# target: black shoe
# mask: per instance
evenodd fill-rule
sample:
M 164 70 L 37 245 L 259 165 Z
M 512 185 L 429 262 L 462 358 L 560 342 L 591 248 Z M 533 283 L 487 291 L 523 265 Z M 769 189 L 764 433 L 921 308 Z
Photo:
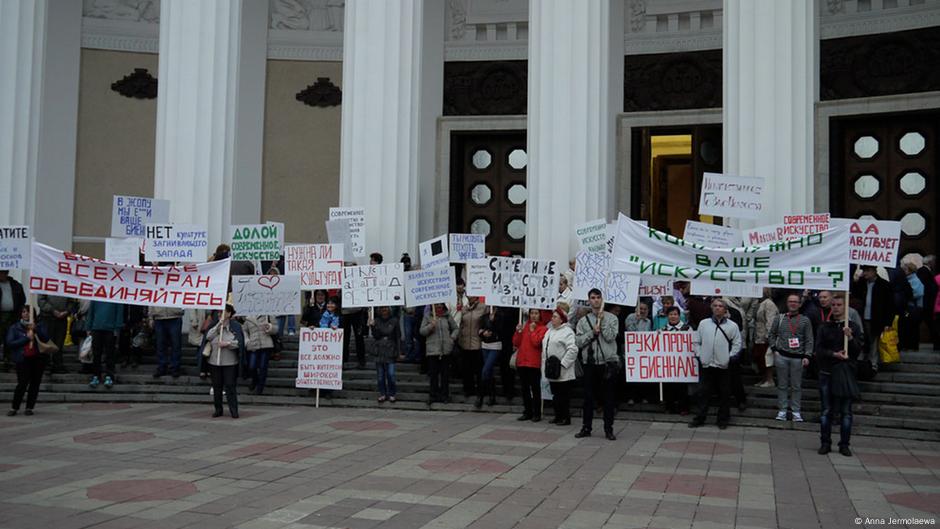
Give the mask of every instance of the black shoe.
M 481 394 L 479 397 L 478 395 L 474 403 L 474 407 L 477 409 L 481 408 L 483 404 L 483 397 Z
M 17 410 L 12 410 L 12 409 L 7 412 L 7 416 L 9 416 L 11 417 L 16 415 L 17 414 Z
M 564 419 L 556 422 L 556 425 L 561 426 L 566 426 L 571 425 L 571 420 L 569 419 Z
M 531 421 L 535 423 L 539 422 L 542 420 L 541 416 L 535 416 L 533 417 L 532 417 Z
M 166 371 L 164 370 L 158 370 L 153 373 L 152 377 L 156 379 L 156 378 L 160 378 L 166 375 Z
M 727 423 L 718 423 L 718 425 L 717 425 L 720 430 L 723 430 L 727 429 L 728 425 Z
M 574 435 L 575 438 L 582 438 L 589 437 L 591 436 L 591 432 L 583 429 Z
M 691 428 L 696 428 L 700 427 L 704 425 L 704 421 L 701 421 L 697 419 L 694 419 L 688 423 L 688 427 Z
M 232 411 L 230 414 L 232 419 L 238 419 L 239 417 L 239 415 L 237 411 Z
M 848 446 L 840 446 L 839 449 L 839 453 L 844 456 L 848 457 L 852 457 L 852 453 Z
M 218 410 L 213 413 L 212 418 L 217 418 L 221 416 L 222 416 L 223 412 Z
M 614 441 L 617 439 L 613 432 L 612 431 L 610 432 L 606 432 L 605 437 L 606 435 L 606 439 L 610 441 Z
M 524 414 L 517 418 L 517 421 L 525 421 L 532 420 L 532 416 Z
M 817 452 L 820 455 L 825 455 L 831 452 L 831 446 L 827 444 L 822 444 L 824 445 L 821 445 Z
M 30 416 L 34 415 L 34 413 L 32 409 L 26 409 L 24 413 L 26 416 Z

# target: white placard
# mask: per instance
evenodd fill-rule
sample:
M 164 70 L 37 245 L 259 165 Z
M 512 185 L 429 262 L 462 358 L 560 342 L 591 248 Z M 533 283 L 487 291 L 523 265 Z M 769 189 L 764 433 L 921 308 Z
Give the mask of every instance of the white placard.
M 746 283 L 728 282 L 721 282 L 706 280 L 692 280 L 690 286 L 690 295 L 703 296 L 722 297 L 726 296 L 733 297 L 754 298 L 758 299 L 762 298 L 764 286 Z
M 419 244 L 419 252 L 420 264 L 422 268 L 427 269 L 447 266 L 449 262 L 448 236 L 445 234 L 423 242 Z
M 232 279 L 232 301 L 238 315 L 247 316 L 270 316 L 293 315 L 298 313 L 300 309 L 300 276 L 272 275 L 234 275 Z
M 492 273 L 489 269 L 489 263 L 487 258 L 471 260 L 467 262 L 466 277 L 466 294 L 469 296 L 481 296 L 486 297 L 490 295 L 492 282 L 491 277 Z
M 30 261 L 31 241 L 30 226 L 16 225 L 0 226 L 0 270 L 19 270 L 29 268 Z
M 203 262 L 207 261 L 208 241 L 208 234 L 204 227 L 194 225 L 174 224 L 147 224 L 145 228 L 145 260 L 152 263 L 161 262 Z
M 613 304 L 625 306 L 636 306 L 638 299 L 640 282 L 640 277 L 620 272 L 611 272 L 608 273 L 606 287 L 603 291 L 605 301 Z
M 508 257 L 492 257 L 485 259 L 490 273 L 488 288 L 490 294 L 486 296 L 486 305 L 525 308 L 535 308 L 553 310 L 556 305 L 559 272 L 555 261 Z
M 728 248 L 741 246 L 741 232 L 737 229 L 730 227 L 699 222 L 687 219 L 683 237 L 685 241 L 690 242 L 704 246 L 716 248 Z
M 236 261 L 278 261 L 281 256 L 284 244 L 284 233 L 283 224 L 275 223 L 265 224 L 237 225 L 230 226 L 229 235 L 232 259 Z
M 897 267 L 902 224 L 898 221 L 888 221 L 833 218 L 831 224 L 847 225 L 849 230 L 849 259 L 851 263 L 863 265 L 882 266 L 888 268 Z
M 641 297 L 651 297 L 674 296 L 674 279 L 645 276 L 641 276 L 638 295 Z
M 145 197 L 114 195 L 112 207 L 111 237 L 121 238 L 132 237 L 145 238 L 145 225 L 150 224 L 169 224 L 169 217 L 170 201 Z
M 107 238 L 105 242 L 105 260 L 109 262 L 130 265 L 138 265 L 141 248 L 144 239 L 138 238 Z
M 300 277 L 300 289 L 305 290 L 330 289 L 342 289 L 342 270 L 344 259 L 344 249 L 342 245 L 334 244 L 306 244 L 302 245 L 285 245 L 285 275 L 295 275 Z
M 405 302 L 404 291 L 404 267 L 402 263 L 343 267 L 342 307 L 350 307 L 402 306 Z
M 346 252 L 350 258 L 365 257 L 365 242 L 366 220 L 364 208 L 354 207 L 331 207 L 329 211 L 329 220 L 349 219 L 349 246 L 346 246 Z M 329 242 L 334 242 L 332 238 Z
M 694 383 L 699 381 L 698 361 L 695 356 L 693 345 L 693 332 L 625 332 L 625 369 L 627 382 L 673 382 Z
M 405 272 L 405 285 L 406 307 L 412 307 L 443 303 L 456 305 L 457 299 L 455 277 L 455 269 L 449 266 Z
M 785 215 L 783 224 L 787 229 L 786 234 L 788 238 L 796 238 L 801 236 L 824 232 L 829 229 L 831 217 L 829 213 L 812 213 L 808 214 Z
M 605 219 L 601 218 L 579 225 L 575 227 L 575 235 L 579 242 L 581 250 L 592 252 L 603 252 L 607 250 L 608 231 L 607 229 L 608 223 Z
M 342 376 L 343 340 L 343 329 L 315 328 L 300 328 L 297 373 L 295 384 L 296 388 L 341 390 L 343 386 Z
M 576 256 L 576 262 L 574 284 L 572 288 L 572 297 L 577 300 L 587 300 L 590 289 L 596 288 L 602 292 L 605 301 L 615 304 L 635 307 L 639 291 L 640 277 L 622 273 L 610 272 L 609 267 L 610 256 L 605 252 L 592 252 L 581 250 Z
M 470 233 L 471 234 L 450 233 L 450 262 L 455 263 L 466 263 L 472 260 L 485 258 L 485 236 L 482 234 Z
M 764 178 L 733 176 L 706 172 L 703 176 L 699 206 L 699 214 L 726 217 L 750 219 L 756 219 L 761 216 L 763 209 L 763 200 Z

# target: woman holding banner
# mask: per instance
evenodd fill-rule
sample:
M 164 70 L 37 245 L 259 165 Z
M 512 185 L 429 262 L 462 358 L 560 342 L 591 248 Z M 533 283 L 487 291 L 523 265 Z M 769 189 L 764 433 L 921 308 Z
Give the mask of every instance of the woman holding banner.
M 518 324 L 512 339 L 512 343 L 516 350 L 516 368 L 520 381 L 524 406 L 524 414 L 517 419 L 520 421 L 530 420 L 538 423 L 541 419 L 541 385 L 542 343 L 547 329 L 541 319 L 541 311 L 537 309 L 528 309 L 528 322 Z
M 20 320 L 12 325 L 8 330 L 5 337 L 5 352 L 15 365 L 17 377 L 17 383 L 15 387 L 11 407 L 8 416 L 13 416 L 17 414 L 25 393 L 26 397 L 26 415 L 33 415 L 33 409 L 36 403 L 43 373 L 47 360 L 48 355 L 41 351 L 40 342 L 50 342 L 43 324 L 35 325 L 35 319 L 31 313 L 32 308 L 25 304 L 21 310 Z
M 241 325 L 232 319 L 235 313 L 234 307 L 227 304 L 218 324 L 210 329 L 207 335 L 207 343 L 211 346 L 208 350 L 208 363 L 210 367 L 212 380 L 215 411 L 212 418 L 220 417 L 223 413 L 222 400 L 224 388 L 227 399 L 231 416 L 234 420 L 239 417 L 236 385 L 239 360 L 245 347 L 244 337 Z
M 571 425 L 570 408 L 570 399 L 571 387 L 575 379 L 575 362 L 577 361 L 578 349 L 575 343 L 575 336 L 574 331 L 568 323 L 566 306 L 560 304 L 552 314 L 550 324 L 546 330 L 542 343 L 542 374 L 549 382 L 553 398 L 554 419 L 550 423 L 562 426 Z
M 484 397 L 484 393 L 488 394 L 488 407 L 496 404 L 494 369 L 495 365 L 499 358 L 502 348 L 502 339 L 500 333 L 503 323 L 503 314 L 490 305 L 480 320 L 479 331 L 481 342 L 483 368 L 482 366 L 480 387 L 475 404 L 476 409 L 482 407 Z

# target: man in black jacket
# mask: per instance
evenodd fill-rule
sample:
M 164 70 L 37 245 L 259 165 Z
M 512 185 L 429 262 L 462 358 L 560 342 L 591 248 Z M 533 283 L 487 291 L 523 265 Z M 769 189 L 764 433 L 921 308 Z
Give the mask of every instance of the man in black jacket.
M 5 337 L 8 330 L 11 326 L 20 320 L 22 309 L 26 302 L 25 292 L 21 284 L 10 276 L 8 270 L 0 270 L 0 345 L 5 341 Z M 9 357 L 4 350 L 3 361 L 3 371 L 8 372 L 12 365 Z
M 924 257 L 923 264 L 916 272 L 917 277 L 920 279 L 924 286 L 923 309 L 923 319 L 926 323 L 930 332 L 933 344 L 933 350 L 940 353 L 940 329 L 934 313 L 935 302 L 938 295 L 938 287 L 935 280 L 936 268 L 935 259 L 935 255 L 929 255 Z
M 879 359 L 878 352 L 878 343 L 880 335 L 891 326 L 896 313 L 892 289 L 889 283 L 878 276 L 876 267 L 867 265 L 861 267 L 863 276 L 851 286 L 851 295 L 857 300 L 864 323 L 864 334 L 868 340 L 868 346 L 864 356 L 871 364 L 873 370 L 877 371 Z
M 845 300 L 840 292 L 834 295 L 831 302 L 832 316 L 830 320 L 821 324 L 815 340 L 815 350 L 819 368 L 819 386 L 821 406 L 820 425 L 820 435 L 821 445 L 817 453 L 824 455 L 831 451 L 831 430 L 833 413 L 838 413 L 840 417 L 840 431 L 839 452 L 845 456 L 852 456 L 849 447 L 853 417 L 851 409 L 853 399 L 857 390 L 854 371 L 854 363 L 861 351 L 858 326 L 852 322 L 845 328 Z M 844 347 L 847 336 L 848 348 Z

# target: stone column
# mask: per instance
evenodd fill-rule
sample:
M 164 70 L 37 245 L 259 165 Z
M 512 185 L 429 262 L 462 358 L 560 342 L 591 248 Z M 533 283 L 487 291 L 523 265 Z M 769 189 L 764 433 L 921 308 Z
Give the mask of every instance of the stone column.
M 725 0 L 723 11 L 723 126 L 724 174 L 765 178 L 765 213 L 760 220 L 738 222 L 743 227 L 781 222 L 784 214 L 812 212 L 813 208 L 814 140 L 813 112 L 818 92 L 818 42 L 814 1 Z
M 624 23 L 623 0 L 529 0 L 528 116 L 528 185 L 526 254 L 531 257 L 552 258 L 566 263 L 578 248 L 573 231 L 574 225 L 601 217 L 615 219 L 615 118 L 623 109 L 623 29 Z
M 435 127 L 442 110 L 443 32 L 443 3 L 436 0 L 349 0 L 345 6 L 340 184 L 340 205 L 366 208 L 366 252 L 381 251 L 389 261 L 396 261 L 402 251 L 410 252 L 415 263 L 419 236 L 430 237 L 433 226 Z
M 261 201 L 261 163 L 263 139 L 268 3 L 251 0 L 163 0 L 161 4 L 159 72 L 155 173 L 155 197 L 171 200 L 171 222 L 204 225 L 208 228 L 210 246 L 227 240 L 229 224 L 260 222 Z

